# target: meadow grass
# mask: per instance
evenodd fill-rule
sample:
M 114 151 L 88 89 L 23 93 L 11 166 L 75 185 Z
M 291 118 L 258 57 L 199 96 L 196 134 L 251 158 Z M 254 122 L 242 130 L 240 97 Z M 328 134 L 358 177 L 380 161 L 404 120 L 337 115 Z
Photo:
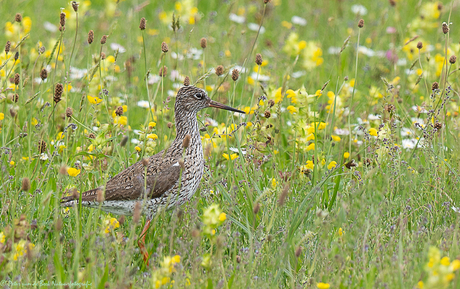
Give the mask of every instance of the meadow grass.
M 2 43 L 10 42 L 8 50 L 0 52 L 0 286 L 7 288 L 20 287 L 177 288 L 456 288 L 460 287 L 459 209 L 459 67 L 455 57 L 460 53 L 459 7 L 456 1 L 280 1 L 145 1 L 81 1 L 76 12 L 70 1 L 1 1 Z M 76 194 L 100 186 L 127 166 L 167 148 L 175 136 L 174 97 L 188 75 L 191 84 L 204 88 L 212 99 L 248 112 L 245 117 L 209 108 L 199 112 L 206 166 L 200 188 L 189 202 L 173 210 L 157 213 L 146 236 L 146 246 L 151 256 L 149 267 L 143 261 L 136 242 L 146 218 L 118 216 L 79 206 L 62 209 L 59 200 L 65 194 Z M 219 64 L 224 67 L 222 75 L 214 73 Z M 146 19 L 145 30 L 139 28 L 142 17 Z

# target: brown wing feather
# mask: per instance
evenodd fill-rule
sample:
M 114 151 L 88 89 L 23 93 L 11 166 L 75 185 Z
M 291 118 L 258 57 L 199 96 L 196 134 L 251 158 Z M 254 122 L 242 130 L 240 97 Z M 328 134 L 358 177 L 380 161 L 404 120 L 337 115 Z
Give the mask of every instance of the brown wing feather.
M 107 182 L 105 190 L 105 200 L 134 200 L 139 199 L 143 196 L 144 186 L 149 191 L 148 198 L 157 198 L 161 196 L 175 185 L 180 176 L 180 167 L 177 163 L 177 158 L 162 151 L 148 159 L 147 172 L 142 162 L 138 162 L 122 171 Z M 90 190 L 82 193 L 82 201 L 97 201 L 98 190 L 103 190 L 103 186 L 96 189 Z M 70 201 L 80 199 L 76 196 L 70 196 L 61 198 L 61 203 L 65 203 Z M 146 174 L 147 180 L 143 181 Z

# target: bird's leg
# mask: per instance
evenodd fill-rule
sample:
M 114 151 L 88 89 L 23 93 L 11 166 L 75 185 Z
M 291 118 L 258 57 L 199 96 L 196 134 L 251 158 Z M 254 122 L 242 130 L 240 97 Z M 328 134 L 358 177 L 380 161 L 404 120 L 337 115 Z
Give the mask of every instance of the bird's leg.
M 145 225 L 139 237 L 141 238 L 138 241 L 138 245 L 140 249 L 140 251 L 143 256 L 144 261 L 149 267 L 149 261 L 148 263 L 149 257 L 149 255 L 147 250 L 145 247 L 145 237 L 146 233 L 149 228 L 151 220 L 147 220 Z

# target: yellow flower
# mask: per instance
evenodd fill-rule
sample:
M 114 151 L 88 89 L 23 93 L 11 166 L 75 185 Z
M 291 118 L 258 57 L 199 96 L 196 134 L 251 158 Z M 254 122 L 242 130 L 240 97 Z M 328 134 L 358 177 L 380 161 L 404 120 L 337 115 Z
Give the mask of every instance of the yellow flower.
M 5 236 L 3 232 L 0 232 L 0 244 L 4 244 L 5 242 L 6 237 Z
M 81 170 L 74 168 L 69 168 L 68 167 L 67 172 L 70 176 L 75 177 L 79 175 L 81 171 Z
M 277 182 L 275 178 L 274 177 L 271 181 L 272 188 L 276 188 L 277 184 Z
M 315 143 L 312 143 L 306 147 L 307 152 L 308 151 L 316 149 L 315 148 Z
M 424 288 L 424 282 L 423 281 L 419 281 L 417 284 L 417 288 L 422 289 Z
M 343 155 L 345 159 L 349 158 L 350 154 L 349 152 L 345 152 L 344 155 Z
M 322 289 L 326 289 L 330 288 L 330 284 L 321 282 L 319 283 L 317 283 L 317 288 Z
M 15 164 L 15 162 L 14 161 L 10 161 L 9 165 L 10 164 L 12 166 L 16 165 Z
M 247 122 L 246 125 L 247 128 L 251 127 L 253 125 L 252 122 Z
M 0 120 L 3 120 L 4 118 L 4 113 L 0 113 Z
M 315 93 L 315 97 L 316 96 L 320 97 L 322 95 L 322 91 L 321 90 L 317 90 Z
M 34 127 L 35 126 L 38 124 L 38 120 L 36 118 L 32 118 L 31 123 Z
M 224 222 L 226 219 L 226 213 L 222 212 L 219 216 L 219 221 Z
M 335 135 L 331 135 L 332 140 L 338 142 L 342 139 L 340 137 Z
M 115 229 L 119 228 L 120 227 L 119 223 L 117 219 L 112 217 L 113 218 L 108 218 L 104 220 L 105 229 L 104 232 L 106 234 L 108 234 Z
M 227 153 L 223 153 L 222 155 L 225 159 L 229 160 L 229 159 L 233 160 L 237 158 L 238 158 L 238 154 L 235 153 L 230 155 L 230 157 Z
M 314 164 L 312 160 L 308 160 L 306 163 L 306 168 L 309 169 L 313 170 L 314 166 Z
M 343 235 L 343 229 L 340 227 L 338 231 L 338 235 L 341 236 Z
M 114 124 L 119 124 L 125 126 L 127 125 L 127 117 L 125 116 L 119 116 L 120 117 L 116 117 L 114 120 Z
M 155 140 L 159 138 L 158 137 L 156 134 L 150 134 L 146 137 L 149 139 Z
M 93 97 L 89 95 L 87 95 L 87 98 L 91 104 L 98 104 L 102 102 L 102 99 L 98 97 Z
M 156 125 L 156 123 L 154 122 L 149 122 L 148 126 L 149 126 L 150 129 L 154 128 Z
M 372 136 L 378 136 L 377 129 L 373 128 L 370 128 L 369 130 L 369 134 Z
M 295 107 L 291 105 L 286 108 L 291 114 L 297 113 L 298 112 L 298 108 Z
M 336 167 L 337 163 L 335 161 L 331 161 L 328 165 L 327 167 L 329 171 L 330 170 Z
M 441 264 L 441 265 L 445 266 L 449 266 L 450 265 L 450 261 L 449 257 L 443 257 L 440 262 Z
M 460 267 L 460 261 L 458 259 L 454 259 L 456 260 L 452 261 L 451 266 L 452 266 L 452 270 L 455 271 L 459 269 Z
M 282 101 L 283 99 L 283 95 L 281 93 L 282 88 L 281 87 L 279 88 L 275 91 L 275 100 L 274 98 L 275 103 L 278 103 Z
M 137 147 L 136 145 L 135 150 L 139 152 L 141 151 L 141 148 L 138 146 Z

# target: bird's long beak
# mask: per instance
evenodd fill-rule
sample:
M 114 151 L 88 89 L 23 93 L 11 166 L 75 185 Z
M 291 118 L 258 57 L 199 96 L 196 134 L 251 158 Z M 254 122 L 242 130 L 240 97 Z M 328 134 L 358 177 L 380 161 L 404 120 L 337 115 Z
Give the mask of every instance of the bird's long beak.
M 231 107 L 225 105 L 215 101 L 211 100 L 209 103 L 209 107 L 213 107 L 221 109 L 223 109 L 240 113 L 245 114 L 245 112 Z

